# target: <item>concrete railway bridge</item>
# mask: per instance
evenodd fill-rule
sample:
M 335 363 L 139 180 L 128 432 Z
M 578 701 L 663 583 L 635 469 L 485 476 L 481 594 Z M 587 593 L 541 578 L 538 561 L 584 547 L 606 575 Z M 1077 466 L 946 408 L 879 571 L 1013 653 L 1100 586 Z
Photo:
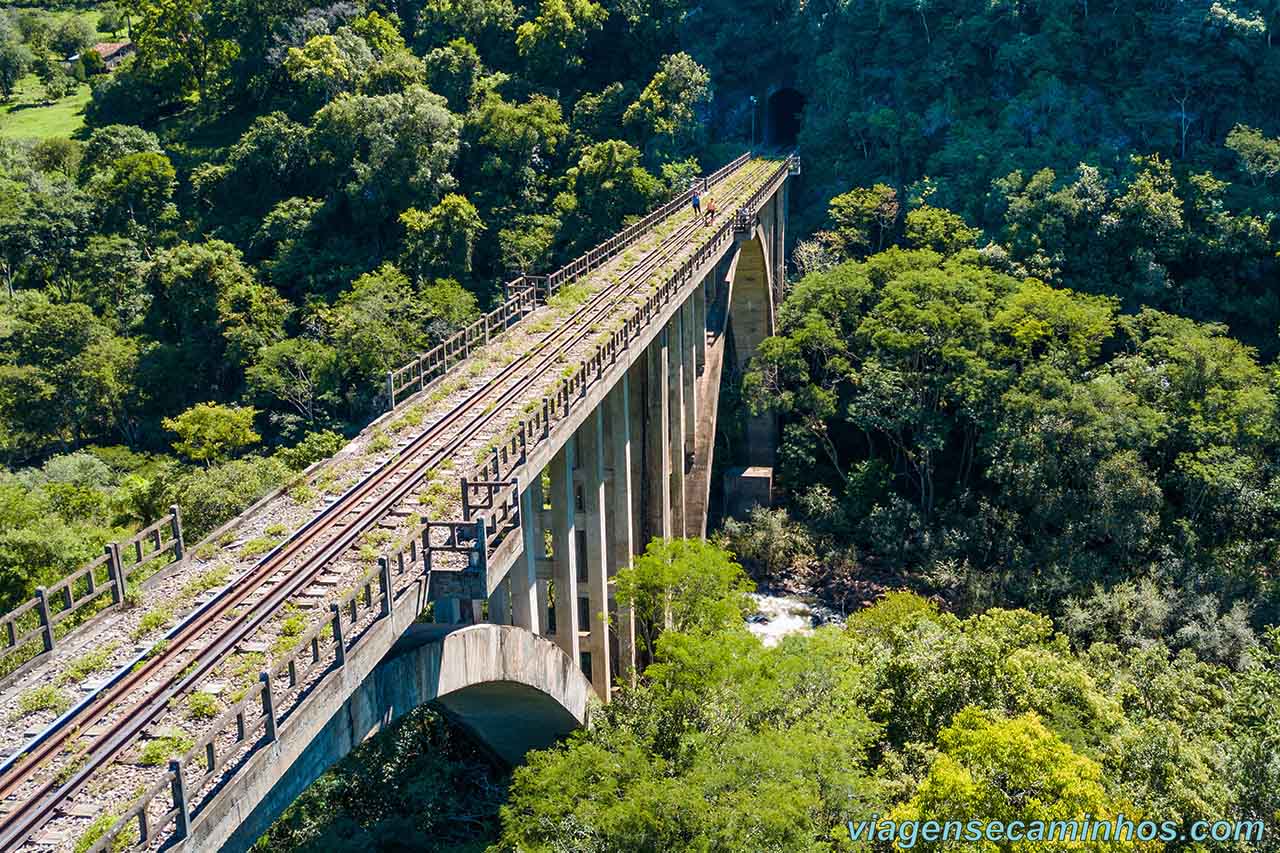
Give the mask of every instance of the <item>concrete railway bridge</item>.
M 517 763 L 528 749 L 547 745 L 586 721 L 592 702 L 609 700 L 611 686 L 634 675 L 634 625 L 612 596 L 612 578 L 654 537 L 701 537 L 707 529 L 721 375 L 746 363 L 772 328 L 782 288 L 789 180 L 800 172 L 798 157 L 743 156 L 702 180 L 722 213 L 710 226 L 694 220 L 687 192 L 556 273 L 510 281 L 503 305 L 454 337 L 386 377 L 387 412 L 369 428 L 376 431 L 411 412 L 422 421 L 389 461 L 348 489 L 261 561 L 170 630 L 165 647 L 117 674 L 0 770 L 0 790 L 12 792 L 0 817 L 0 848 L 37 850 L 69 847 L 74 835 L 49 836 L 49 827 L 84 814 L 92 779 L 160 726 L 166 712 L 314 578 L 326 563 L 351 550 L 363 530 L 392 529 L 394 536 L 366 574 L 332 600 L 286 653 L 271 656 L 252 688 L 207 725 L 191 749 L 159 768 L 143 796 L 109 812 L 119 818 L 91 849 L 245 850 L 307 785 L 361 741 L 423 702 L 436 701 L 502 758 Z M 726 488 L 729 501 L 766 500 L 776 437 L 771 418 L 750 419 L 744 459 L 734 459 Z M 76 758 L 55 775 L 46 771 L 77 748 Z M 71 739 L 97 728 L 88 748 Z M 438 498 L 423 501 L 424 483 Z

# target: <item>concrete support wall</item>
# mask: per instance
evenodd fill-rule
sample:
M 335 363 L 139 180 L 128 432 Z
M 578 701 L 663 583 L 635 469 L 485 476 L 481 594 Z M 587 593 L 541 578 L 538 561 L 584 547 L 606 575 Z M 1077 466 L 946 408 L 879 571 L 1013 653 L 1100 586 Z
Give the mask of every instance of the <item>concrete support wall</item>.
M 434 601 L 433 620 L 436 624 L 449 625 L 459 624 L 461 620 L 461 600 L 454 598 L 442 598 Z
M 578 431 L 579 464 L 582 475 L 583 514 L 586 537 L 585 569 L 587 573 L 588 625 L 582 627 L 589 632 L 587 647 L 591 660 L 590 680 L 599 697 L 606 702 L 609 698 L 612 676 L 609 635 L 607 529 L 606 516 L 604 406 L 596 408 Z M 626 524 L 625 516 L 615 521 Z
M 695 354 L 699 369 L 696 383 L 698 407 L 694 446 L 694 461 L 687 478 L 687 494 L 686 509 L 689 522 L 689 536 L 706 536 L 710 499 L 711 475 L 713 467 L 720 386 L 726 346 L 725 325 L 731 285 L 728 275 L 735 264 L 730 258 L 707 277 L 693 298 L 695 316 L 699 317 Z
M 696 331 L 694 339 L 696 374 L 700 377 L 704 372 L 706 361 L 707 322 L 707 306 L 709 295 L 709 287 L 714 280 L 714 276 L 707 276 L 695 292 L 693 298 L 694 324 Z
M 576 453 L 575 440 L 571 437 L 554 457 L 550 466 L 553 564 L 552 579 L 554 586 L 555 618 L 555 642 L 576 664 L 580 659 L 580 643 L 577 599 L 578 593 L 576 502 L 573 473 Z

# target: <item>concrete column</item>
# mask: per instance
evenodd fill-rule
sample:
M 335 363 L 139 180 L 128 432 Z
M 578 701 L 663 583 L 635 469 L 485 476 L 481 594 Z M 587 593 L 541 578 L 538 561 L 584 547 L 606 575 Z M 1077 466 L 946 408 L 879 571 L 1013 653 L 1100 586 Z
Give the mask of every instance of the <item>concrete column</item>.
M 550 585 L 548 580 L 544 579 L 538 579 L 536 586 L 536 595 L 537 611 L 543 627 L 542 635 L 549 633 L 550 619 Z
M 579 463 L 582 474 L 583 506 L 586 546 L 585 560 L 587 573 L 589 629 L 588 650 L 591 657 L 590 680 L 600 698 L 609 701 L 612 673 L 609 636 L 607 529 L 615 523 L 628 524 L 626 516 L 606 525 L 604 405 L 600 405 L 592 412 L 579 430 Z
M 694 306 L 699 289 L 695 288 L 694 295 L 681 307 L 683 356 L 682 363 L 684 402 L 684 459 L 688 459 L 694 450 L 698 408 L 696 373 L 696 349 L 695 340 L 698 330 L 696 326 Z M 682 469 L 687 473 L 689 466 L 685 465 Z
M 510 573 L 511 589 L 511 608 L 514 625 L 541 635 L 546 629 L 544 614 L 546 597 L 544 588 L 541 599 L 538 592 L 537 559 L 545 558 L 544 535 L 541 521 L 543 504 L 541 481 L 541 472 L 533 472 L 529 474 L 530 483 L 521 491 L 520 504 L 521 533 L 523 540 L 523 557 L 512 568 Z
M 576 506 L 573 474 L 576 440 L 571 436 L 553 459 L 550 467 L 551 487 L 553 574 L 556 625 L 555 641 L 576 665 L 580 659 L 578 607 L 578 575 L 576 561 Z
M 695 291 L 692 298 L 694 309 L 694 342 L 696 374 L 702 376 L 706 362 L 706 336 L 708 289 L 708 285 L 714 278 L 714 272 L 706 277 Z
M 668 328 L 668 374 L 670 403 L 669 420 L 670 474 L 668 491 L 671 505 L 671 537 L 684 537 L 685 503 L 684 477 L 685 471 L 685 400 L 683 331 L 682 312 L 677 309 L 670 322 Z
M 672 534 L 670 427 L 670 400 L 668 330 L 663 328 L 655 337 L 646 354 L 647 371 L 646 380 L 645 465 L 644 487 L 647 536 L 669 539 Z
M 785 263 L 786 256 L 785 252 L 786 230 L 788 215 L 788 206 L 790 181 L 788 178 L 775 195 L 775 218 L 777 230 L 774 256 L 776 259 L 778 290 L 780 296 L 784 290 L 786 268 Z
M 630 377 L 625 373 L 606 400 L 608 457 L 607 462 L 612 474 L 607 491 L 609 512 L 612 522 L 608 526 L 608 573 L 611 580 L 621 569 L 630 567 L 635 546 L 633 533 L 634 517 L 632 511 L 632 462 L 630 420 Z M 635 673 L 634 624 L 631 610 L 618 604 L 612 626 L 618 642 L 618 672 L 623 681 L 633 685 Z

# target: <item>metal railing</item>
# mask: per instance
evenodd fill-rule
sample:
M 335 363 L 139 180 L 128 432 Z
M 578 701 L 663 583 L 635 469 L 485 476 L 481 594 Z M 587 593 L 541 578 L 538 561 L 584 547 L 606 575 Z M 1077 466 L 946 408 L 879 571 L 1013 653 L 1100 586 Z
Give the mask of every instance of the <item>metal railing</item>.
M 90 616 L 120 606 L 124 600 L 129 575 L 145 571 L 161 558 L 172 554 L 172 559 L 166 565 L 183 559 L 184 547 L 180 514 L 177 505 L 171 505 L 168 515 L 124 540 L 107 544 L 102 555 L 51 586 L 37 588 L 33 597 L 0 618 L 0 668 L 15 670 L 52 651 L 60 638 L 66 636 Z M 58 626 L 78 616 L 82 620 L 59 633 Z M 109 594 L 111 601 L 103 606 L 101 599 Z M 14 658 L 23 658 L 14 665 Z
M 389 409 L 394 409 L 405 396 L 419 393 L 443 377 L 452 366 L 467 358 L 476 347 L 486 345 L 560 290 L 610 260 L 635 242 L 655 225 L 689 203 L 693 190 L 689 189 L 550 275 L 522 275 L 504 284 L 504 301 L 500 306 L 404 366 L 387 372 L 385 390 Z M 703 188 L 715 185 L 748 161 L 751 155 L 748 151 L 701 180 Z

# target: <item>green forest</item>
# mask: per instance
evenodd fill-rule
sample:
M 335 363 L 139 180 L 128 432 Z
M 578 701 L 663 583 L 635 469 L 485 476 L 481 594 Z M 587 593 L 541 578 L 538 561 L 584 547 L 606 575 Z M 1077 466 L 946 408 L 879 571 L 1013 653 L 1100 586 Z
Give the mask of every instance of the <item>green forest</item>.
M 1274 566 L 1280 555 L 1280 112 L 1280 2 L 1239 0 L 810 2 L 635 0 L 129 0 L 74 10 L 129 35 L 137 51 L 111 71 L 57 62 L 95 37 L 47 3 L 0 9 L 0 92 L 6 103 L 35 86 L 89 87 L 80 128 L 15 139 L 0 126 L 0 604 L 13 605 L 179 503 L 192 542 L 342 444 L 384 408 L 382 377 L 497 303 L 507 278 L 552 270 L 751 146 L 798 147 L 805 169 L 791 191 L 789 281 L 774 335 L 725 392 L 736 412 L 773 412 L 782 424 L 774 508 L 727 520 L 714 545 L 655 546 L 635 566 L 635 596 L 681 597 L 688 620 L 665 625 L 645 673 L 590 728 L 507 775 L 428 708 L 348 759 L 301 799 L 260 845 L 270 850 L 745 851 L 891 850 L 852 842 L 845 823 L 877 816 L 1059 817 L 1080 814 L 1266 821 L 1264 841 L 1135 843 L 1138 849 L 1280 851 L 1280 586 Z M 811 596 L 849 621 L 766 649 L 743 628 L 751 585 Z M 377 781 L 397 780 L 401 798 L 377 798 Z M 675 582 L 680 571 L 714 579 L 703 585 Z M 1033 841 L 989 849 L 1039 851 Z

